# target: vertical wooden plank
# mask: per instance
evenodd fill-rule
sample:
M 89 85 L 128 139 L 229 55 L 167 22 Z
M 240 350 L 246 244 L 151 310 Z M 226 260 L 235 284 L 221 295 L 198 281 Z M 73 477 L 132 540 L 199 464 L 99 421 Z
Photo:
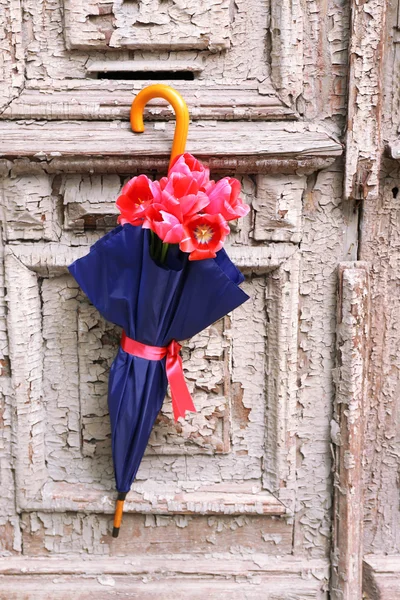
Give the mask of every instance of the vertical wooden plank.
M 364 200 L 378 195 L 379 176 L 383 144 L 381 127 L 383 63 L 385 32 L 386 4 L 383 0 L 364 2 L 357 0 L 351 0 L 351 24 L 349 53 L 348 110 L 346 144 L 346 166 L 344 191 L 345 197 Z
M 332 600 L 361 600 L 362 596 L 363 512 L 362 460 L 363 450 L 363 425 L 366 390 L 366 371 L 368 351 L 369 319 L 369 277 L 367 264 L 362 262 L 352 262 L 339 265 L 339 288 L 337 338 L 337 369 L 336 396 L 334 420 L 332 424 L 333 439 L 336 445 L 335 456 L 335 478 L 333 528 L 334 540 L 332 563 L 333 568 L 332 587 Z
M 5 247 L 2 228 L 0 226 L 0 484 L 1 488 L 0 499 L 0 555 L 7 555 L 11 553 L 21 551 L 21 533 L 19 519 L 15 509 L 15 498 L 14 471 L 12 467 L 12 433 L 13 416 L 11 374 L 9 355 L 9 347 L 6 322 L 7 310 L 5 296 L 4 251 Z M 0 210 L 0 223 L 3 218 Z
M 25 60 L 22 39 L 22 12 L 20 0 L 0 0 L 0 80 L 2 84 L 0 87 L 0 114 L 7 108 L 12 101 L 19 95 L 23 88 L 25 76 L 24 70 L 25 66 Z
M 45 427 L 42 384 L 43 358 L 42 318 L 40 285 L 37 275 L 22 264 L 15 256 L 8 245 L 5 256 L 5 279 L 7 288 L 8 316 L 7 322 L 13 387 L 15 400 L 15 423 L 13 427 L 16 443 L 16 500 L 19 507 L 23 505 L 26 497 L 32 497 L 39 493 L 47 479 L 44 438 Z

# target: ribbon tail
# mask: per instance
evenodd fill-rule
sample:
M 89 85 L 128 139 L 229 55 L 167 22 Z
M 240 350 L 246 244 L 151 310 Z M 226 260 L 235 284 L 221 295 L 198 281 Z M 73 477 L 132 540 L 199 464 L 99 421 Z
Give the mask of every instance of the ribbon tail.
M 185 417 L 186 410 L 187 411 L 197 412 L 195 407 L 184 377 L 182 365 L 182 358 L 178 355 L 173 356 L 167 356 L 166 367 L 166 372 L 170 387 L 174 417 L 175 421 L 177 421 L 179 417 Z

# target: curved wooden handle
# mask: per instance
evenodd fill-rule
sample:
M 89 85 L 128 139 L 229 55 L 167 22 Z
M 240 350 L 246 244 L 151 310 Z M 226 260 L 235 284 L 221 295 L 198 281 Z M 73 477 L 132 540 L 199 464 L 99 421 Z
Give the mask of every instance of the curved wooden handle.
M 149 100 L 160 97 L 168 101 L 173 107 L 176 117 L 176 124 L 169 167 L 177 155 L 184 153 L 188 133 L 189 121 L 189 112 L 186 103 L 181 95 L 172 87 L 162 84 L 155 84 L 147 87 L 140 91 L 132 103 L 130 114 L 130 122 L 133 131 L 140 133 L 144 131 L 143 113 L 145 106 Z

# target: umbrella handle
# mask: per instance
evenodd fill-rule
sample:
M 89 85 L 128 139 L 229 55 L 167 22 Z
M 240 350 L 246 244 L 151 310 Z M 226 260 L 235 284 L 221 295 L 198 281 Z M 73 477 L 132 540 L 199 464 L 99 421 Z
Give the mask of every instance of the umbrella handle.
M 182 96 L 172 87 L 162 84 L 155 84 L 147 87 L 140 91 L 135 98 L 132 104 L 130 114 L 130 120 L 132 131 L 140 133 L 144 131 L 143 112 L 145 106 L 149 100 L 160 97 L 168 101 L 172 106 L 175 112 L 176 118 L 176 124 L 169 166 L 170 168 L 176 156 L 184 153 L 188 133 L 189 121 L 189 113 L 187 105 Z

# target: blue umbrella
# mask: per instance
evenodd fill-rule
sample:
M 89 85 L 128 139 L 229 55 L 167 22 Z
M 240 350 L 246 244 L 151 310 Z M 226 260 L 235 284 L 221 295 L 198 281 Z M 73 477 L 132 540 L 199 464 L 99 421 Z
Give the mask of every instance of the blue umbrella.
M 121 346 L 110 370 L 108 402 L 111 423 L 113 459 L 117 490 L 122 513 L 122 505 L 138 470 L 156 418 L 165 398 L 169 378 L 171 386 L 175 417 L 184 416 L 185 410 L 194 408 L 183 382 L 178 341 L 192 337 L 246 301 L 248 297 L 238 286 L 245 279 L 222 248 L 214 259 L 192 261 L 174 245 L 170 247 L 164 264 L 157 263 L 150 255 L 150 231 L 126 224 L 116 228 L 93 245 L 88 254 L 71 265 L 69 270 L 90 300 L 105 319 L 122 327 L 124 332 Z M 120 521 L 114 523 L 113 537 L 118 537 Z

